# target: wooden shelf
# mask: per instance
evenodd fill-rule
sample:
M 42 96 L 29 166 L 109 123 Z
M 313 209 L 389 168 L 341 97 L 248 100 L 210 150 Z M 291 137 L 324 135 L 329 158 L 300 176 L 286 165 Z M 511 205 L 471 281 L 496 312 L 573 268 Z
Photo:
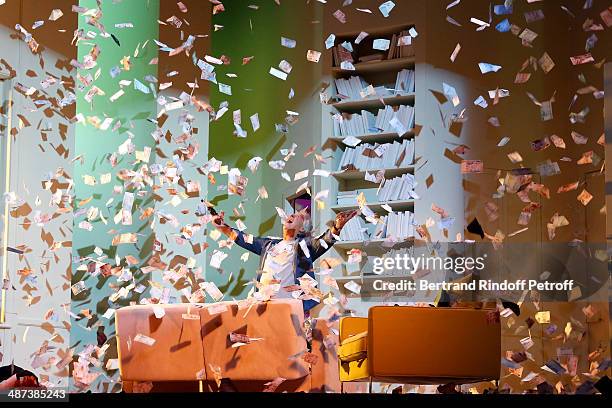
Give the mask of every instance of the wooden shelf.
M 330 104 L 339 111 L 356 111 L 372 109 L 383 108 L 387 105 L 414 105 L 415 97 L 415 93 L 410 93 L 408 94 L 398 95 L 381 98 L 371 98 L 356 100 L 346 100 Z
M 379 211 L 381 210 L 386 211 L 382 206 L 386 204 L 390 206 L 394 211 L 401 211 L 410 210 L 414 208 L 414 198 L 409 200 L 389 201 L 385 202 L 381 202 L 365 203 L 369 208 L 374 211 Z M 339 206 L 341 205 L 332 206 L 330 209 L 335 212 L 340 212 L 360 208 L 356 203 L 355 205 L 345 206 L 346 205 Z
M 409 139 L 415 136 L 415 130 L 411 130 L 400 137 L 396 132 L 382 133 L 375 133 L 360 135 L 334 136 L 328 138 L 328 141 L 344 145 L 343 140 L 348 137 L 351 136 L 361 140 L 366 143 L 386 143 L 395 141 L 399 139 Z
M 399 248 L 403 248 L 412 247 L 414 244 L 414 238 L 410 238 L 406 240 L 394 243 L 394 245 L 390 247 L 383 246 L 383 243 L 385 243 L 385 239 L 375 239 L 368 241 L 336 241 L 333 248 L 346 250 L 355 249 L 382 248 L 388 250 Z
M 335 171 L 330 174 L 337 179 L 348 180 L 357 180 L 361 179 L 365 180 L 365 175 L 366 171 L 350 170 L 348 171 Z M 414 165 L 402 168 L 380 169 L 367 170 L 367 172 L 371 174 L 376 173 L 381 170 L 385 170 L 385 178 L 392 177 L 396 177 L 410 172 L 414 170 L 415 166 Z
M 382 36 L 386 34 L 393 34 L 403 30 L 405 30 L 415 26 L 415 22 L 407 22 L 407 23 L 391 25 L 386 24 L 382 26 L 370 27 L 365 28 L 358 30 L 351 31 L 347 32 L 337 33 L 336 36 L 337 41 L 341 40 L 352 41 L 359 35 L 362 30 L 368 33 L 370 37 L 375 37 Z
M 339 67 L 332 67 L 332 74 L 336 77 L 340 76 L 368 74 L 391 71 L 398 71 L 403 68 L 414 68 L 415 64 L 415 56 L 410 57 L 396 58 L 387 60 L 356 63 L 354 64 L 355 70 L 344 70 Z

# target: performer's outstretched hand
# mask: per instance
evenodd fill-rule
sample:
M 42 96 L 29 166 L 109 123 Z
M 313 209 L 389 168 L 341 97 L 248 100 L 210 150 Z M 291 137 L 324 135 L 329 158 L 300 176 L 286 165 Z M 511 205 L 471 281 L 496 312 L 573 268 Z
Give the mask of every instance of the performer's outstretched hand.
M 221 214 L 214 215 L 211 221 L 212 221 L 212 225 L 225 235 L 229 237 L 233 236 L 232 232 L 233 232 L 231 228 L 225 223 L 224 218 L 224 212 L 219 213 Z
M 337 214 L 336 217 L 334 224 L 335 234 L 339 233 L 340 231 L 344 226 L 347 222 L 359 213 L 359 210 L 352 210 L 348 211 L 345 211 Z
M 218 228 L 222 227 L 226 225 L 224 219 L 224 212 L 221 212 L 221 214 L 214 215 L 212 218 L 212 222 L 215 227 Z

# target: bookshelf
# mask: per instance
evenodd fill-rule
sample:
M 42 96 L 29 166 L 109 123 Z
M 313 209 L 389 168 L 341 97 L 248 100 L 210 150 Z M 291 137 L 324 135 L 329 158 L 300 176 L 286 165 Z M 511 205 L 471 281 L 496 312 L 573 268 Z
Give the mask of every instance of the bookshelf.
M 333 248 L 345 250 L 356 249 L 364 249 L 373 250 L 378 249 L 381 251 L 385 252 L 391 249 L 411 248 L 414 244 L 414 239 L 409 239 L 397 242 L 390 246 L 386 244 L 384 239 L 375 239 L 367 241 L 340 241 L 335 244 Z M 344 275 L 340 276 L 333 276 L 337 279 L 342 277 L 346 277 L 349 275 Z M 359 277 L 363 275 L 361 275 L 355 275 Z
M 350 170 L 336 171 L 331 173 L 330 175 L 340 180 L 360 180 L 365 178 L 366 173 L 373 174 L 381 170 L 385 170 L 385 178 L 400 176 L 400 175 L 413 172 L 414 170 L 414 165 L 411 166 L 399 168 L 375 169 L 371 170 Z
M 386 205 L 390 207 L 395 211 L 413 210 L 415 201 L 413 198 L 408 200 L 387 201 L 383 202 L 369 202 L 368 207 L 375 212 L 381 211 L 387 211 L 381 206 Z M 357 204 L 353 205 L 334 205 L 330 208 L 335 212 L 340 212 L 360 208 Z
M 398 58 L 390 60 L 385 60 L 370 62 L 366 62 L 354 64 L 355 70 L 348 70 L 337 67 L 332 67 L 332 73 L 337 76 L 348 74 L 356 75 L 383 73 L 390 71 L 396 71 L 403 68 L 414 68 L 415 64 L 415 57 L 405 57 L 403 58 Z
M 413 92 L 405 95 L 397 95 L 379 98 L 370 98 L 358 100 L 349 100 L 337 102 L 332 104 L 333 107 L 342 112 L 348 112 L 364 110 L 375 108 L 383 108 L 387 105 L 395 106 L 396 105 L 414 105 L 415 96 Z
M 369 133 L 371 134 L 354 135 L 352 136 L 361 140 L 366 143 L 386 143 L 403 138 L 412 138 L 415 136 L 415 132 L 411 130 L 402 136 L 399 136 L 396 132 Z M 330 136 L 327 140 L 328 143 L 342 143 L 345 137 L 341 136 Z
M 415 123 L 417 98 L 415 85 L 419 75 L 413 45 L 397 46 L 392 53 L 392 44 L 407 44 L 405 36 L 414 24 L 407 23 L 344 33 L 337 33 L 329 69 L 329 87 L 323 91 L 322 127 L 321 142 L 329 159 L 322 167 L 329 172 L 329 177 L 323 178 L 314 186 L 317 191 L 329 190 L 320 221 L 325 222 L 340 212 L 359 208 L 356 197 L 362 194 L 366 199 L 366 204 L 376 218 L 387 217 L 390 209 L 396 214 L 414 213 L 417 197 L 411 188 L 416 181 Z M 392 250 L 410 249 L 414 246 L 414 226 L 409 233 L 403 229 L 400 240 L 395 235 L 387 236 L 385 232 L 375 231 L 374 226 L 361 220 L 362 225 L 369 227 L 362 240 L 346 238 L 336 242 L 331 251 L 346 261 L 351 250 L 360 249 L 366 259 L 370 256 L 380 256 Z M 351 281 L 361 284 L 373 276 L 365 274 L 363 264 L 360 272 L 350 271 L 343 265 L 341 271 L 335 269 L 332 276 L 337 282 L 341 293 L 350 295 L 343 285 Z M 386 185 L 393 181 L 399 186 L 398 190 L 384 196 L 391 199 L 382 199 L 381 193 Z M 375 49 L 374 42 L 381 39 L 390 40 L 387 52 Z M 384 184 L 365 180 L 376 176 L 380 170 L 384 170 Z M 356 40 L 362 31 L 370 34 L 357 44 Z M 343 63 L 342 58 L 350 58 L 351 64 Z M 339 51 L 346 43 L 350 43 L 350 47 Z M 346 296 L 356 299 L 360 296 Z

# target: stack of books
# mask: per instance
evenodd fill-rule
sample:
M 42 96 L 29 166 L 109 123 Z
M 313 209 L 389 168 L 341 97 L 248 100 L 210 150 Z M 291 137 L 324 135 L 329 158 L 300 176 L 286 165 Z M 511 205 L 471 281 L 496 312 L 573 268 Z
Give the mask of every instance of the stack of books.
M 408 238 L 414 237 L 414 214 L 408 210 L 404 212 L 392 212 L 385 216 L 381 217 L 381 222 L 377 224 L 374 233 L 374 238 L 381 239 L 391 238 L 395 240 L 404 240 Z
M 391 88 L 392 84 L 376 86 L 373 87 L 374 93 L 366 91 L 370 84 L 359 76 L 352 76 L 348 79 L 338 78 L 334 80 L 335 88 L 335 95 L 342 100 L 359 100 L 367 98 L 371 98 L 390 97 L 396 95 L 402 95 L 414 92 L 415 86 L 415 75 L 414 70 L 403 69 L 397 73 L 395 85 Z
M 337 204 L 340 206 L 353 206 L 358 205 L 357 200 L 357 196 L 361 193 L 363 193 L 366 200 L 366 202 L 374 202 L 378 200 L 377 195 L 378 189 L 374 188 L 368 189 L 361 189 L 349 191 L 342 191 L 338 192 L 337 197 Z
M 412 38 L 408 30 L 405 30 L 391 35 L 383 36 L 390 40 L 389 49 L 384 51 L 380 50 L 371 50 L 366 54 L 358 47 L 350 51 L 341 44 L 337 45 L 332 48 L 333 64 L 336 67 L 340 67 L 343 61 L 347 61 L 352 63 L 359 62 L 369 62 L 387 60 L 414 56 L 415 52 L 412 43 Z M 369 43 L 367 41 L 362 44 Z
M 386 59 L 402 58 L 407 57 L 414 56 L 414 49 L 412 43 L 412 38 L 408 30 L 406 30 L 395 34 L 392 36 L 388 54 Z M 400 39 L 403 39 L 401 43 L 405 45 L 400 45 Z
M 355 189 L 354 191 L 339 191 L 337 195 L 337 204 L 340 206 L 352 206 L 357 204 L 357 199 L 358 193 Z
M 384 132 L 394 132 L 401 133 L 398 129 L 398 125 L 393 123 L 393 119 L 397 118 L 404 130 L 411 130 L 414 126 L 415 114 L 415 110 L 412 106 L 402 105 L 395 107 L 388 105 L 383 109 L 379 109 L 376 118 L 375 127 L 382 130 Z
M 333 132 L 334 136 L 362 135 L 367 134 L 380 133 L 380 130 L 376 128 L 375 124 L 376 122 L 376 117 L 370 112 L 362 109 L 361 114 L 354 113 L 356 114 L 335 115 L 333 123 Z
M 333 136 L 342 136 L 374 134 L 384 132 L 394 132 L 402 135 L 414 127 L 415 112 L 413 106 L 404 105 L 400 105 L 395 108 L 388 105 L 383 109 L 379 109 L 376 116 L 372 113 L 366 110 L 361 110 L 361 113 L 347 114 L 337 114 L 333 116 Z M 396 121 L 392 120 L 396 117 Z
M 357 100 L 362 99 L 361 93 L 364 89 L 368 87 L 369 85 L 364 79 L 358 76 L 351 76 L 349 79 L 339 78 L 334 81 L 336 88 L 336 94 L 340 99 L 345 100 L 347 99 L 352 100 Z
M 346 223 L 340 232 L 340 241 L 362 241 L 366 240 L 366 236 L 364 233 L 365 229 L 363 225 L 360 217 L 354 217 Z
M 415 91 L 415 74 L 414 70 L 404 69 L 398 72 L 394 90 L 394 94 L 398 95 L 411 93 Z
M 412 198 L 417 199 L 418 197 L 414 191 L 415 185 L 415 176 L 407 173 L 402 175 L 402 176 L 384 180 L 383 186 L 379 189 L 377 198 L 379 202 L 394 201 L 407 200 Z
M 352 53 L 342 45 L 337 45 L 332 48 L 333 63 L 335 67 L 340 67 L 342 63 L 346 61 L 351 63 L 355 62 Z
M 379 144 L 373 144 L 363 143 L 353 148 L 346 148 L 341 158 L 338 170 L 351 169 L 362 170 L 373 170 L 399 168 L 406 167 L 413 164 L 415 148 L 413 139 L 403 139 L 401 143 L 395 140 L 393 143 Z

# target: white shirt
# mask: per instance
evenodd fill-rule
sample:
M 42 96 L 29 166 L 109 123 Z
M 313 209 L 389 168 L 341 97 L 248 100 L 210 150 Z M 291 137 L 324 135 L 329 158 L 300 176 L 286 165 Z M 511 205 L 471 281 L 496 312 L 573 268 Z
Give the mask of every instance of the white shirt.
M 280 281 L 280 288 L 272 298 L 292 298 L 291 293 L 283 289 L 283 287 L 290 286 L 295 284 L 295 241 L 282 240 L 278 243 L 269 249 L 265 257 L 262 276 L 260 282 L 265 285 L 271 284 L 272 280 Z

